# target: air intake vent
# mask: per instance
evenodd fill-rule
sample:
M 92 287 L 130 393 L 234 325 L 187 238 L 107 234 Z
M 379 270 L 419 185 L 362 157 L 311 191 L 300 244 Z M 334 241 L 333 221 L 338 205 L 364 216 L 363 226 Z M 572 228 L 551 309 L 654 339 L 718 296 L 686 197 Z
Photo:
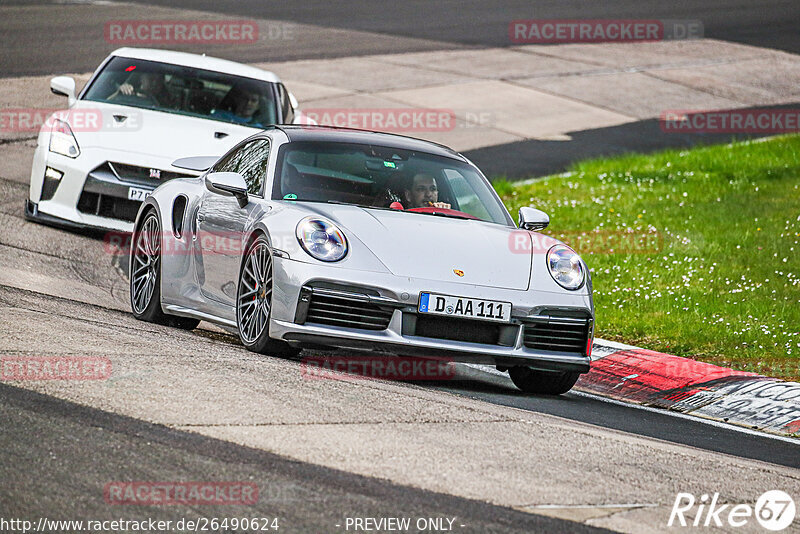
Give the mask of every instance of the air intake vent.
M 344 298 L 318 294 L 314 293 L 311 297 L 305 322 L 350 328 L 373 330 L 383 330 L 387 328 L 393 313 L 393 308 L 382 307 L 372 303 Z
M 88 214 L 109 218 L 119 219 L 124 221 L 133 222 L 138 212 L 141 202 L 129 200 L 91 192 L 85 191 L 80 196 L 77 206 L 78 211 Z
M 591 325 L 590 320 L 585 318 L 563 317 L 549 317 L 533 323 L 526 324 L 524 328 L 524 346 L 536 350 L 575 353 L 585 353 L 588 338 Z

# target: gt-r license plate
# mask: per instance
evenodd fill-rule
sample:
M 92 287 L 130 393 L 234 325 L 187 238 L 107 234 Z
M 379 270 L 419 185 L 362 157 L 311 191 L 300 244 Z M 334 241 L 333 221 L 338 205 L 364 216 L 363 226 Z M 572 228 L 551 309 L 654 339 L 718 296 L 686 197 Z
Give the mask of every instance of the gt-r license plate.
M 511 316 L 511 303 L 507 302 L 484 300 L 462 297 L 421 292 L 418 311 L 424 313 L 471 319 L 504 322 L 510 322 Z
M 151 194 L 151 190 L 132 187 L 128 187 L 128 200 L 143 201 Z

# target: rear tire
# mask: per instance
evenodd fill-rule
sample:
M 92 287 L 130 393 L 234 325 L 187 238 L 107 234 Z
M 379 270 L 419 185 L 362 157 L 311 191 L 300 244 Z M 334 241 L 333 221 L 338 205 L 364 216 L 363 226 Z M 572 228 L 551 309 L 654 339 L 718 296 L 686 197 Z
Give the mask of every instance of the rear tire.
M 300 351 L 286 343 L 269 337 L 269 323 L 271 315 L 273 280 L 273 267 L 272 253 L 267 240 L 262 233 L 248 245 L 242 261 L 239 277 L 236 304 L 237 325 L 241 342 L 250 351 L 273 356 L 289 357 L 297 355 Z
M 514 384 L 522 391 L 526 393 L 533 394 L 559 395 L 568 392 L 578 380 L 580 373 L 574 372 L 558 372 L 540 371 L 522 366 L 517 366 L 509 369 L 509 374 Z
M 143 218 L 142 222 L 133 234 L 130 277 L 130 292 L 132 313 L 136 319 L 157 324 L 189 330 L 194 329 L 199 324 L 199 320 L 165 314 L 161 308 L 161 296 L 160 292 L 161 276 L 161 230 L 160 223 L 155 211 L 149 210 Z

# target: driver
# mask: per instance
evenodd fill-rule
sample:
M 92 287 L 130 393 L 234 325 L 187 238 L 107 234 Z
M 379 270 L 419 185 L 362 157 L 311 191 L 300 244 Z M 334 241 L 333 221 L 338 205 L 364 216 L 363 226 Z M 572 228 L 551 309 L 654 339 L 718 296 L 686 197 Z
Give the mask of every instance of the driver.
M 152 101 L 159 107 L 175 107 L 175 100 L 166 88 L 165 82 L 163 74 L 155 72 L 143 72 L 138 74 L 137 81 L 138 89 L 135 89 L 131 81 L 127 81 L 119 86 L 118 90 L 107 99 L 111 100 L 123 96 L 132 96 Z
M 405 190 L 405 195 L 411 208 L 428 207 L 434 207 L 450 209 L 451 205 L 448 203 L 438 201 L 438 189 L 435 178 L 431 175 L 426 173 L 418 173 L 413 178 L 410 190 Z

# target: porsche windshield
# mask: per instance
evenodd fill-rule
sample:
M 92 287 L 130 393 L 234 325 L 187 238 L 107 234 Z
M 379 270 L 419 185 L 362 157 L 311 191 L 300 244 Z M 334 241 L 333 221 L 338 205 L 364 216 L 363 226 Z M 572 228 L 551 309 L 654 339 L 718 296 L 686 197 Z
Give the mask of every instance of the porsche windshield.
M 278 163 L 279 173 L 274 182 L 273 199 L 350 204 L 366 207 L 387 208 L 435 215 L 475 219 L 507 225 L 513 223 L 489 184 L 473 166 L 458 160 L 429 154 L 380 146 L 324 142 L 294 142 L 283 146 Z
M 84 96 L 86 100 L 109 103 L 168 112 L 261 128 L 277 122 L 276 87 L 273 83 L 212 71 L 171 64 L 114 56 L 106 65 L 94 81 Z

